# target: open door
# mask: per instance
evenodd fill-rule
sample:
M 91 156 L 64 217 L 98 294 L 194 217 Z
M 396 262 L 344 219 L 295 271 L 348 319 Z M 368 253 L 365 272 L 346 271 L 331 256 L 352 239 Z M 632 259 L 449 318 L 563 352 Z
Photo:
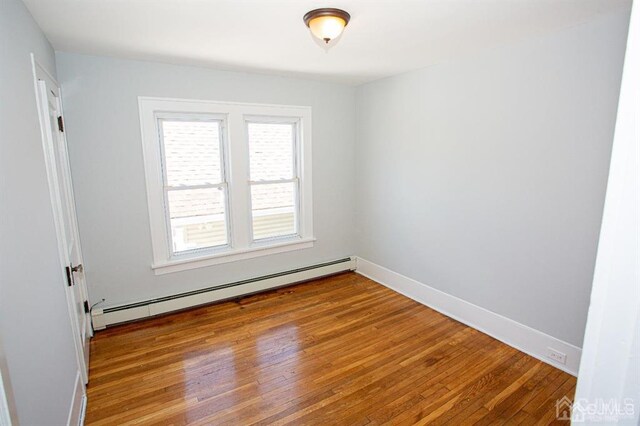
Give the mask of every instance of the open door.
M 34 60 L 34 70 L 36 81 L 36 88 L 46 165 L 60 252 L 61 272 L 64 278 L 66 295 L 77 352 L 79 367 L 84 383 L 88 383 L 89 342 L 92 332 L 87 292 L 76 215 L 71 174 L 68 157 L 59 84 Z

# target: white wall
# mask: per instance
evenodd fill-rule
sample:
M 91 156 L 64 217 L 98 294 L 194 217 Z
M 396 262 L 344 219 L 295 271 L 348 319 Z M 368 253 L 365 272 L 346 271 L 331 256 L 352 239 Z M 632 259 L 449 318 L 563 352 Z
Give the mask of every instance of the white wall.
M 591 404 L 614 399 L 624 408 L 627 403 L 623 398 L 633 398 L 634 414 L 621 420 L 619 424 L 638 425 L 640 416 L 640 226 L 640 18 L 640 7 L 636 2 L 632 15 L 613 148 L 607 192 L 585 337 L 582 361 L 576 392 L 576 399 L 583 410 Z M 586 417 L 587 424 L 600 424 L 597 419 Z
M 3 0 L 0 4 L 0 38 L 2 45 L 0 67 L 0 239 L 0 334 L 7 370 L 2 372 L 3 380 L 10 382 L 12 390 L 11 400 L 16 404 L 18 422 L 23 425 L 66 424 L 73 395 L 77 364 L 58 256 L 55 228 L 49 193 L 37 111 L 30 55 L 31 51 L 48 70 L 55 72 L 54 52 L 20 0 Z
M 78 217 L 90 295 L 93 303 L 105 297 L 107 306 L 157 297 L 313 264 L 352 255 L 355 249 L 353 234 L 354 212 L 354 173 L 355 89 L 347 86 L 302 80 L 164 64 L 78 55 L 57 52 L 58 77 L 62 85 L 71 165 L 76 194 Z M 294 105 L 310 105 L 313 109 L 313 183 L 315 248 L 159 276 L 155 276 L 151 269 L 152 257 L 137 100 L 137 96 L 151 96 Z
M 473 56 L 364 85 L 357 91 L 357 251 L 358 256 L 543 332 L 574 345 L 582 344 L 613 134 L 629 12 L 615 14 L 556 33 L 478 53 Z

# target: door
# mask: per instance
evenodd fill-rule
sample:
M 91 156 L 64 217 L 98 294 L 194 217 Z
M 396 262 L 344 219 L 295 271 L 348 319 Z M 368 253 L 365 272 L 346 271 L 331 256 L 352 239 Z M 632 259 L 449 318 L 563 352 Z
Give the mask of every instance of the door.
M 89 340 L 92 332 L 82 256 L 80 245 L 71 177 L 60 94 L 60 90 L 56 82 L 36 63 L 35 66 L 37 91 L 43 137 L 43 145 L 56 226 L 57 230 L 61 263 L 61 271 L 64 277 L 66 294 L 77 351 L 79 366 L 84 382 L 88 382 Z

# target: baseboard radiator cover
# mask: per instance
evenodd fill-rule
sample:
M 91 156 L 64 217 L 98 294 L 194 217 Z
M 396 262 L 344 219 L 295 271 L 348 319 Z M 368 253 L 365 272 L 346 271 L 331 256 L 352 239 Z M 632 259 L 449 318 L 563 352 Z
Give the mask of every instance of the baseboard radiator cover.
M 561 340 L 513 320 L 436 289 L 430 286 L 369 261 L 358 257 L 356 261 L 357 265 L 356 272 L 399 293 L 490 336 L 516 349 L 570 374 L 577 376 L 581 354 L 581 348 Z M 550 349 L 563 353 L 566 357 L 564 363 L 559 362 L 549 356 Z
M 356 270 L 356 261 L 354 257 L 348 257 L 333 261 L 262 276 L 168 296 L 134 303 L 97 309 L 93 309 L 91 313 L 94 331 L 104 329 L 108 326 L 154 316 L 170 312 L 247 295 L 344 272 Z

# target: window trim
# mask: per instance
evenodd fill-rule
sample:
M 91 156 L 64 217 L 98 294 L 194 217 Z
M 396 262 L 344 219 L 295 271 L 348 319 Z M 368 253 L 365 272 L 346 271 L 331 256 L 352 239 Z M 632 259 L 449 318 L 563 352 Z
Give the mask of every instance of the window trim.
M 312 247 L 314 243 L 311 162 L 311 107 L 164 98 L 140 96 L 138 101 L 153 258 L 151 267 L 156 275 L 203 267 L 278 253 Z M 158 117 L 169 115 L 176 117 L 181 114 L 223 117 L 221 146 L 227 189 L 228 245 L 196 250 L 171 256 L 170 237 L 166 224 L 164 208 L 164 179 Z M 248 130 L 248 122 L 255 119 L 273 119 L 277 122 L 296 121 L 296 136 L 295 153 L 298 183 L 298 231 L 297 235 L 253 241 L 251 217 Z

